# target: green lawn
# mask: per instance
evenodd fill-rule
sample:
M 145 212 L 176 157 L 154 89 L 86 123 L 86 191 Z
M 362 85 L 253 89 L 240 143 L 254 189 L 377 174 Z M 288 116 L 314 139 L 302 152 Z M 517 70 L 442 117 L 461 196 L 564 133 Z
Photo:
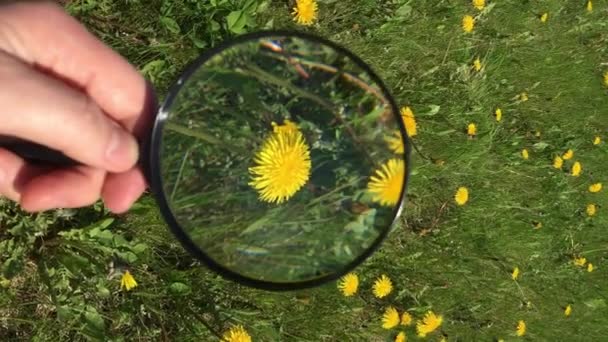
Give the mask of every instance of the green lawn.
M 602 81 L 608 66 L 608 4 L 596 0 L 590 14 L 581 0 L 492 0 L 481 13 L 467 1 L 427 0 L 319 0 L 319 19 L 310 27 L 297 26 L 290 15 L 293 1 L 149 0 L 74 0 L 69 9 L 95 33 L 141 69 L 153 81 L 161 97 L 186 64 L 206 48 L 234 35 L 226 21 L 231 12 L 247 7 L 248 18 L 242 32 L 265 28 L 291 28 L 319 34 L 346 46 L 369 63 L 385 81 L 401 106 L 411 106 L 416 116 L 419 132 L 412 140 L 421 153 L 413 152 L 411 181 L 404 214 L 380 250 L 355 271 L 362 280 L 356 297 L 343 297 L 334 283 L 307 291 L 276 293 L 246 288 L 221 279 L 187 255 L 166 229 L 152 199 L 146 195 L 131 213 L 116 218 L 99 207 L 26 217 L 6 202 L 0 214 L 0 254 L 4 263 L 0 309 L 0 340 L 213 341 L 233 325 L 242 324 L 255 341 L 392 341 L 399 331 L 405 331 L 409 341 L 417 341 L 415 326 L 382 329 L 381 316 L 388 305 L 410 312 L 417 321 L 428 309 L 444 317 L 442 327 L 422 340 L 439 341 L 444 334 L 448 341 L 602 341 L 608 337 L 608 192 L 589 193 L 588 186 L 599 181 L 608 187 L 608 88 Z M 130 270 L 140 285 L 130 292 L 119 291 L 120 277 L 107 277 L 113 253 L 130 262 Z M 382 299 L 374 298 L 371 289 L 374 279 L 382 274 L 388 275 L 395 285 L 392 294 Z M 470 189 L 470 202 L 457 207 L 453 195 L 461 185 Z M 553 158 L 571 148 L 575 154 L 560 170 L 553 168 Z M 464 34 L 460 23 L 466 13 L 477 17 L 473 33 Z M 593 273 L 572 263 L 575 256 L 585 257 L 594 267 Z M 514 336 L 518 320 L 526 321 L 526 336 Z M 579 178 L 568 174 L 575 160 L 583 165 Z M 589 218 L 584 210 L 590 202 L 598 205 L 597 215 Z M 477 124 L 477 136 L 471 140 L 466 133 L 468 123 Z M 107 228 L 92 232 L 105 218 L 114 218 Z M 88 226 L 86 234 L 74 229 L 67 236 L 57 231 Z M 483 69 L 476 73 L 471 64 L 479 56 Z M 498 123 L 492 114 L 500 106 L 503 119 Z M 516 282 L 511 276 L 514 266 L 521 270 Z M 520 156 L 524 147 L 530 152 L 527 161 Z M 570 304 L 573 313 L 567 318 L 563 309 Z M 592 145 L 595 135 L 604 139 L 600 145 Z M 37 231 L 48 238 L 31 235 L 26 228 Z M 543 23 L 538 17 L 547 11 L 549 19 Z M 520 101 L 524 91 L 529 100 Z

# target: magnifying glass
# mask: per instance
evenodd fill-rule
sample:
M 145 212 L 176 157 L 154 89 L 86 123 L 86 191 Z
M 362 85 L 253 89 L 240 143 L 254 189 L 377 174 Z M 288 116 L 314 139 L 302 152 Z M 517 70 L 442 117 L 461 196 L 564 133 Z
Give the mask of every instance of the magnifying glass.
M 394 99 L 380 78 L 357 56 L 335 43 L 311 34 L 283 31 L 265 31 L 243 35 L 205 52 L 187 68 L 173 86 L 157 114 L 150 140 L 146 143 L 141 163 L 161 213 L 172 232 L 186 250 L 220 275 L 244 285 L 267 290 L 291 290 L 314 287 L 339 278 L 359 265 L 377 249 L 402 210 L 408 176 L 410 148 L 405 128 Z M 21 142 L 1 145 L 30 160 L 67 165 L 72 161 L 58 152 L 32 143 Z

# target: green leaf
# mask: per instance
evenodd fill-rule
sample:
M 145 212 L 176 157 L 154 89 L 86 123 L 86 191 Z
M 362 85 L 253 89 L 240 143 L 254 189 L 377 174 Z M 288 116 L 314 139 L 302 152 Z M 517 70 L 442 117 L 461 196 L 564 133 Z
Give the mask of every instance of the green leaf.
M 178 24 L 174 19 L 167 17 L 161 17 L 160 21 L 166 29 L 172 33 L 177 34 L 181 33 L 180 32 L 180 28 Z
M 132 249 L 134 253 L 140 255 L 146 251 L 149 247 L 147 244 L 143 243 L 137 243 Z
M 191 290 L 189 286 L 183 283 L 179 282 L 175 282 L 169 286 L 171 287 L 169 288 L 171 293 L 177 295 L 185 295 L 190 294 Z
M 227 18 L 228 29 L 233 32 L 238 34 L 244 32 L 244 28 L 248 20 L 248 15 L 242 11 L 233 11 L 227 16 L 226 20 Z
M 64 321 L 68 321 L 72 319 L 73 318 L 73 314 L 71 310 L 68 306 L 62 305 L 64 306 L 61 306 L 57 307 L 57 318 L 60 320 Z
M 109 298 L 111 294 L 111 292 L 105 286 L 101 284 L 98 284 L 96 285 L 97 289 L 97 293 L 100 297 L 105 298 Z
M 94 328 L 94 330 L 101 331 L 105 330 L 105 323 L 103 319 L 99 314 L 96 309 L 92 308 L 88 308 L 91 309 L 85 313 L 85 320 L 87 324 L 90 327 Z

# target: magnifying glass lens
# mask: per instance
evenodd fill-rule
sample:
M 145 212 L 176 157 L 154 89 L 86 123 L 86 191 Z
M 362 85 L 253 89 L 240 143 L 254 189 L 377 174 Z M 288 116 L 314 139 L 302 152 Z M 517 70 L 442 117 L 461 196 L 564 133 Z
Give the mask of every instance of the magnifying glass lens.
M 256 281 L 281 284 L 307 282 L 343 272 L 371 251 L 390 228 L 401 204 L 406 176 L 406 152 L 403 125 L 390 96 L 369 69 L 351 54 L 325 42 L 303 37 L 277 35 L 241 40 L 212 52 L 181 79 L 178 88 L 166 103 L 159 122 L 158 169 L 164 198 L 173 227 L 204 259 L 232 275 Z

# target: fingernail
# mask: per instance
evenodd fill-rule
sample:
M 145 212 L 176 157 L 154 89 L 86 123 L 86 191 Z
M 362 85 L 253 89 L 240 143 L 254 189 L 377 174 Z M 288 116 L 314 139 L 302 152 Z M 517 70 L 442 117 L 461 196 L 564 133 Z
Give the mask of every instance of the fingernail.
M 112 132 L 110 142 L 106 151 L 106 158 L 110 164 L 119 167 L 123 170 L 126 170 L 134 166 L 137 162 L 139 153 L 137 144 L 134 138 L 126 133 L 120 128 L 116 127 Z

